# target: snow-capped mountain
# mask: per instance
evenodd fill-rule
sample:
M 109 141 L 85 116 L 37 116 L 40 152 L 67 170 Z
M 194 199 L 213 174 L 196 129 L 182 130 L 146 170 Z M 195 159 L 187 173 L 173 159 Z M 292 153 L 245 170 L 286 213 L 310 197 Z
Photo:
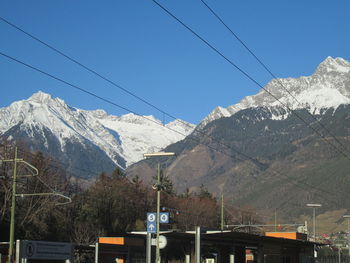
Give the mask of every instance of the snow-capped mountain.
M 288 113 L 288 108 L 292 110 L 304 108 L 308 109 L 312 113 L 318 113 L 321 109 L 330 108 L 335 108 L 342 104 L 350 104 L 350 62 L 340 58 L 327 57 L 317 68 L 314 74 L 310 76 L 297 78 L 275 79 L 269 82 L 264 88 L 274 96 L 272 96 L 262 89 L 257 95 L 247 96 L 238 103 L 227 108 L 219 107 L 215 109 L 205 118 L 201 122 L 197 127 L 203 127 L 208 123 L 222 117 L 228 117 L 243 109 L 262 107 L 266 107 L 271 108 L 275 107 L 284 108 Z
M 342 59 L 328 58 L 317 67 L 314 75 L 307 77 L 272 80 L 265 88 L 277 97 L 285 106 L 264 91 L 252 96 L 247 97 L 235 105 L 227 108 L 218 107 L 205 119 L 208 123 L 182 141 L 167 147 L 165 151 L 176 151 L 178 157 L 168 162 L 167 174 L 178 193 L 197 191 L 204 186 L 217 196 L 224 194 L 226 198 L 233 200 L 236 204 L 253 206 L 271 210 L 277 209 L 283 211 L 288 215 L 299 215 L 306 212 L 302 209 L 309 200 L 322 203 L 323 209 L 331 211 L 349 208 L 348 194 L 350 185 L 348 170 L 349 164 L 344 156 L 349 155 L 350 143 L 350 63 Z M 128 176 L 140 175 L 143 181 L 152 181 L 155 163 L 144 160 L 128 168 Z M 288 91 L 281 87 L 280 81 Z M 327 199 L 323 193 L 328 192 Z
M 22 136 L 24 134 L 30 138 L 36 138 L 40 137 L 40 141 L 44 147 L 48 149 L 54 138 L 54 140 L 62 153 L 66 152 L 68 145 L 79 143 L 82 148 L 86 148 L 88 144 L 95 149 L 97 148 L 103 152 L 117 165 L 123 168 L 142 159 L 144 153 L 158 151 L 171 144 L 183 139 L 187 135 L 192 132 L 195 126 L 180 120 L 176 120 L 165 125 L 152 116 L 140 116 L 132 114 L 128 114 L 121 116 L 115 116 L 109 115 L 103 110 L 88 111 L 75 108 L 68 106 L 61 98 L 53 98 L 48 94 L 39 91 L 26 100 L 14 102 L 10 106 L 0 109 L 0 135 L 8 135 L 10 139 L 15 126 Z

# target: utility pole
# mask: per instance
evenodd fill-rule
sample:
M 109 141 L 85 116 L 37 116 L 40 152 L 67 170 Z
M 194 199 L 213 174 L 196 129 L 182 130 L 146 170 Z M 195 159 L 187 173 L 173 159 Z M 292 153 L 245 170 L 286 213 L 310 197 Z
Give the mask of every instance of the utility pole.
M 321 204 L 308 204 L 305 206 L 310 207 L 313 209 L 313 240 L 315 243 L 316 239 L 316 220 L 315 209 L 322 206 Z
M 25 193 L 17 194 L 17 177 L 24 177 L 37 176 L 39 173 L 38 169 L 29 163 L 23 160 L 18 158 L 18 149 L 19 148 L 15 147 L 14 159 L 0 160 L 2 162 L 13 162 L 12 189 L 12 194 L 10 214 L 10 233 L 9 238 L 8 263 L 13 262 L 14 258 L 14 243 L 15 221 L 15 215 L 16 197 L 19 196 L 23 197 L 26 196 L 46 196 L 53 195 L 69 200 L 66 202 L 60 203 L 61 205 L 66 204 L 71 202 L 71 198 L 64 195 L 56 192 L 51 188 L 47 186 L 52 192 L 42 193 Z M 18 163 L 23 163 L 35 172 L 28 175 L 17 175 L 17 169 Z
M 13 258 L 14 235 L 14 224 L 15 216 L 16 190 L 16 186 L 17 166 L 17 161 L 19 161 L 17 158 L 17 147 L 15 147 L 15 150 L 14 159 L 7 161 L 13 161 L 14 165 L 13 169 L 12 188 L 12 198 L 11 202 L 10 219 L 10 229 L 9 244 L 8 257 L 8 261 L 9 263 L 12 262 Z
M 160 243 L 159 239 L 160 235 L 160 196 L 162 188 L 160 177 L 161 171 L 160 166 L 160 162 L 158 162 L 157 171 L 157 183 L 155 189 L 156 191 L 157 189 L 157 207 L 156 212 L 157 210 L 156 217 L 156 258 L 155 263 L 160 263 L 161 259 L 160 258 Z M 144 156 L 145 158 L 160 157 L 169 157 L 177 155 L 173 152 L 157 152 L 155 153 L 145 153 Z
M 160 174 L 161 173 L 160 168 L 160 163 L 158 163 L 157 172 L 157 207 L 156 226 L 156 263 L 160 263 L 160 247 L 159 243 L 160 229 L 160 193 L 161 189 Z
M 38 171 L 35 167 L 21 159 L 18 158 L 18 149 L 19 148 L 15 147 L 14 159 L 0 160 L 3 162 L 13 162 L 13 166 L 12 185 L 12 197 L 11 201 L 10 218 L 10 229 L 9 240 L 8 261 L 9 263 L 13 261 L 14 242 L 15 222 L 15 212 L 16 200 L 17 192 L 16 194 L 17 186 L 17 164 L 19 163 L 23 163 L 30 167 L 30 168 L 34 170 L 35 173 L 34 173 L 30 175 L 21 175 L 21 177 L 34 176 L 38 175 Z

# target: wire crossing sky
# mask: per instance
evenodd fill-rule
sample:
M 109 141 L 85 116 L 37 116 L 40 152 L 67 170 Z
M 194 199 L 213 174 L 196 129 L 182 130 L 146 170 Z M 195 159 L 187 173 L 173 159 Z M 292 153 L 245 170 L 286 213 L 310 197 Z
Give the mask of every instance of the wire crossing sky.
M 77 1 L 45 1 L 25 2 L 9 1 L 0 3 L 0 16 L 8 20 L 91 68 L 172 115 L 196 124 L 217 106 L 228 106 L 236 103 L 246 96 L 255 94 L 260 90 L 237 71 L 233 71 L 229 65 L 165 14 L 151 1 L 137 1 L 132 0 L 95 2 Z M 298 77 L 312 74 L 319 63 L 328 56 L 340 57 L 350 61 L 349 50 L 350 38 L 347 32 L 350 24 L 347 12 L 350 6 L 348 1 L 338 1 L 334 3 L 327 1 L 218 1 L 208 0 L 206 1 L 225 22 L 274 73 L 277 77 Z M 166 122 L 172 120 L 155 109 L 126 94 L 7 25 L 0 21 L 0 51 L 18 58 L 32 65 L 43 69 L 81 87 L 144 115 L 153 115 Z M 271 80 L 271 77 L 211 13 L 200 0 L 180 1 L 159 1 L 178 17 L 206 39 L 230 59 L 264 85 Z M 0 85 L 2 93 L 0 107 L 8 106 L 11 102 L 27 98 L 35 92 L 41 90 L 63 99 L 72 106 L 84 109 L 104 109 L 110 114 L 119 115 L 127 113 L 80 92 L 70 89 L 63 85 L 0 57 Z

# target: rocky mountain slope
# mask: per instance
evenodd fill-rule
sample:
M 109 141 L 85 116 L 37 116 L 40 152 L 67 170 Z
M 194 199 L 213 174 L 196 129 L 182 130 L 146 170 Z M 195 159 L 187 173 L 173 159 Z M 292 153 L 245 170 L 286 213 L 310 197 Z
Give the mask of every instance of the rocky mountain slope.
M 215 194 L 224 193 L 227 199 L 237 204 L 255 206 L 261 209 L 280 210 L 286 215 L 298 215 L 308 211 L 305 204 L 309 202 L 322 202 L 324 211 L 350 207 L 347 194 L 350 183 L 349 171 L 350 165 L 350 63 L 342 59 L 327 58 L 318 67 L 312 76 L 295 79 L 290 78 L 271 81 L 265 88 L 278 97 L 283 104 L 279 103 L 264 91 L 244 99 L 236 105 L 226 108 L 216 108 L 193 133 L 184 140 L 169 146 L 164 150 L 177 152 L 177 159 L 160 160 L 179 192 L 195 190 L 202 184 Z M 155 161 L 147 160 L 133 165 L 127 170 L 130 176 L 139 175 L 145 182 L 149 181 L 155 170 Z M 290 96 L 280 85 L 280 82 L 294 96 Z
M 89 177 L 98 172 L 111 170 L 117 167 L 123 168 L 142 159 L 145 152 L 159 151 L 166 146 L 182 139 L 194 129 L 194 125 L 177 120 L 164 125 L 152 116 L 139 116 L 132 114 L 128 114 L 121 116 L 115 116 L 109 115 L 103 110 L 88 111 L 70 107 L 62 100 L 58 98 L 53 98 L 48 94 L 41 92 L 36 92 L 29 99 L 12 103 L 10 106 L 0 109 L 0 135 L 17 140 L 25 140 L 33 150 L 40 150 L 53 156 L 68 164 L 68 168 L 83 167 L 92 174 L 80 174 L 85 177 Z M 74 173 L 81 173 L 77 169 Z

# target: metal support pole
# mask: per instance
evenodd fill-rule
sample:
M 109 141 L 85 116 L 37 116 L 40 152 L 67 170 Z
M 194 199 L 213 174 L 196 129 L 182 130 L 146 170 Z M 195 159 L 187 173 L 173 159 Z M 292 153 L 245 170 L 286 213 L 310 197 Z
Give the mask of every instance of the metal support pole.
M 350 218 L 347 218 L 348 226 L 348 254 L 350 258 Z
M 306 204 L 307 207 L 311 207 L 313 210 L 313 240 L 315 243 L 316 239 L 316 217 L 315 212 L 316 208 L 323 206 L 321 204 L 317 204 L 311 203 L 313 204 Z
M 158 163 L 157 180 L 157 206 L 156 225 L 156 258 L 155 263 L 160 263 L 161 259 L 160 258 L 160 250 L 159 244 L 160 226 L 159 228 L 160 220 L 160 193 L 161 189 L 160 174 L 160 163 Z M 159 152 L 157 153 L 148 153 L 144 154 L 144 157 L 148 158 L 149 157 L 162 157 L 167 156 L 167 157 L 171 156 L 175 156 L 175 153 L 173 152 Z
M 151 263 L 151 248 L 152 238 L 151 236 L 152 234 L 148 232 L 147 234 L 146 245 L 146 263 Z
M 315 207 L 313 207 L 313 238 L 315 243 L 316 239 L 316 233 L 315 228 L 316 230 L 315 223 Z
M 22 262 L 20 261 L 24 262 L 25 259 L 23 257 L 21 260 L 20 255 L 21 253 L 20 252 L 22 244 L 20 243 L 23 243 L 19 240 L 16 240 L 16 249 L 15 262 Z
M 160 163 L 158 163 L 157 176 L 157 206 L 156 231 L 156 263 L 160 263 L 160 254 L 159 241 L 160 223 L 160 185 Z
M 95 243 L 95 263 L 98 263 L 99 261 L 99 243 Z
M 13 174 L 12 191 L 12 197 L 10 215 L 10 231 L 9 242 L 8 261 L 9 263 L 12 262 L 13 258 L 14 237 L 14 230 L 15 224 L 14 226 L 15 216 L 15 210 L 16 190 L 16 184 L 17 164 L 17 147 L 15 147 L 15 154 L 13 162 L 14 162 Z
M 201 231 L 199 226 L 196 227 L 195 236 L 195 263 L 199 263 L 201 262 L 200 260 L 201 256 L 201 252 L 200 247 L 201 249 L 200 241 L 201 239 L 200 234 L 201 236 Z

